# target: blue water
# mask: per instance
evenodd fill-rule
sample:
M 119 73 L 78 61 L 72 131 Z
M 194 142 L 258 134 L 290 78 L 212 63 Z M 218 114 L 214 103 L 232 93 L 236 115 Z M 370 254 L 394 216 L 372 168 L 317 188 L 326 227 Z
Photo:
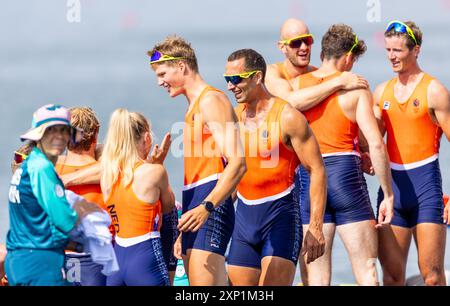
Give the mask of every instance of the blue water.
M 158 8 L 162 4 L 155 1 L 131 0 L 81 0 L 81 23 L 69 23 L 66 18 L 67 11 L 66 0 L 14 0 L 0 4 L 0 127 L 3 132 L 0 137 L 0 197 L 0 242 L 4 242 L 8 226 L 7 197 L 10 175 L 9 163 L 13 152 L 20 144 L 18 136 L 29 128 L 33 111 L 45 103 L 60 103 L 67 106 L 89 105 L 96 111 L 101 122 L 100 139 L 104 137 L 109 116 L 114 109 L 123 107 L 142 112 L 151 120 L 158 143 L 172 124 L 183 120 L 187 102 L 182 96 L 171 100 L 164 91 L 156 86 L 156 80 L 148 64 L 147 50 L 167 35 L 177 33 L 191 42 L 197 53 L 201 73 L 210 84 L 226 92 L 226 87 L 222 77 L 227 56 L 236 49 L 252 48 L 263 54 L 269 64 L 283 59 L 276 45 L 280 25 L 287 17 L 299 17 L 305 19 L 316 36 L 316 44 L 313 49 L 312 64 L 319 65 L 320 38 L 331 23 L 345 22 L 354 27 L 359 37 L 366 40 L 369 52 L 356 63 L 354 71 L 367 77 L 372 87 L 392 76 L 379 37 L 388 21 L 395 18 L 416 20 L 425 34 L 420 62 L 423 69 L 441 80 L 446 86 L 450 88 L 450 58 L 447 53 L 450 48 L 450 0 L 432 0 L 424 2 L 381 1 L 380 22 L 367 22 L 367 1 L 346 0 L 345 4 L 329 1 L 263 1 L 249 0 L 235 3 L 201 0 L 173 0 L 170 7 Z M 354 283 L 350 265 L 340 240 L 336 239 L 334 247 L 333 284 Z M 181 198 L 182 174 L 182 158 L 173 151 L 166 161 L 171 183 L 179 199 Z M 443 139 L 440 162 L 442 171 L 444 190 L 450 193 L 450 144 Z M 418 273 L 416 256 L 412 246 L 407 273 L 411 275 Z M 378 186 L 375 179 L 367 178 L 373 204 Z M 174 133 L 174 138 L 181 136 L 179 130 Z M 450 260 L 446 260 L 446 268 L 450 269 Z

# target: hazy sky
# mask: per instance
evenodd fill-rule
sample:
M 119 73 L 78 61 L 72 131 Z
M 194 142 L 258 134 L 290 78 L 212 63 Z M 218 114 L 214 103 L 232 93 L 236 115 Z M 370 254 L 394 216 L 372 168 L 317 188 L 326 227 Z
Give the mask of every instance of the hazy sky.
M 450 0 L 407 1 L 403 0 L 345 0 L 341 1 L 321 0 L 279 0 L 275 1 L 255 0 L 228 1 L 208 0 L 173 0 L 169 1 L 153 0 L 80 0 L 81 6 L 81 22 L 75 26 L 100 28 L 144 26 L 148 31 L 177 32 L 181 30 L 209 31 L 257 29 L 262 26 L 272 25 L 278 28 L 283 20 L 289 17 L 295 17 L 302 18 L 311 24 L 345 22 L 354 25 L 368 22 L 367 17 L 370 7 L 374 7 L 379 14 L 382 28 L 391 18 L 419 20 L 423 23 L 449 23 L 450 17 Z M 2 1 L 0 12 L 0 39 L 10 38 L 18 38 L 17 34 L 22 35 L 35 33 L 39 30 L 45 31 L 39 34 L 44 36 L 46 31 L 52 31 L 61 32 L 73 30 L 74 26 L 66 21 L 67 5 L 71 0 L 15 0 L 13 1 Z

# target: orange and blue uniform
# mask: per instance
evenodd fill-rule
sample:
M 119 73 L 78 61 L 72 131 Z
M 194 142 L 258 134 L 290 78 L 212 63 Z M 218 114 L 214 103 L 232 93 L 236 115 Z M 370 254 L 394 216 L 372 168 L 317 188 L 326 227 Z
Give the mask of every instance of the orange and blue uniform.
M 387 148 L 389 155 L 393 180 L 394 202 L 394 216 L 392 224 L 403 227 L 411 228 L 420 223 L 433 223 L 442 224 L 443 204 L 442 182 L 438 159 L 440 142 L 443 131 L 439 126 L 434 123 L 429 113 L 428 100 L 428 87 L 435 78 L 425 73 L 407 101 L 402 103 L 397 100 L 394 93 L 395 86 L 398 81 L 397 77 L 389 80 L 379 100 L 379 106 L 386 129 L 387 137 Z M 379 204 L 384 196 L 379 192 Z
M 304 113 L 318 142 L 327 172 L 328 187 L 326 211 L 324 217 L 324 222 L 340 225 L 374 219 L 366 183 L 360 165 L 360 156 L 358 146 L 359 126 L 347 117 L 340 105 L 338 93 L 334 93 L 317 105 Z M 310 207 L 309 190 L 310 180 L 307 171 L 301 166 L 300 173 L 299 192 L 300 204 L 302 208 L 302 224 L 310 224 Z M 323 78 L 317 77 L 310 73 L 300 76 L 299 81 L 300 88 L 314 86 L 342 75 L 338 72 Z
M 295 186 L 295 177 L 299 164 L 299 160 L 295 152 L 283 143 L 281 129 L 281 115 L 287 103 L 276 97 L 263 123 L 252 131 L 242 125 L 242 115 L 245 110 L 245 105 L 237 106 L 236 113 L 241 124 L 241 136 L 244 146 L 246 162 L 248 170 L 238 185 L 237 190 L 238 201 L 236 211 L 236 221 L 227 263 L 231 265 L 260 268 L 262 257 L 271 256 L 281 257 L 297 263 L 300 248 L 302 241 L 302 231 L 300 219 L 300 207 L 293 191 Z
M 65 257 L 66 261 L 66 270 L 70 270 L 72 268 L 68 263 L 70 259 L 76 259 L 80 264 L 80 280 L 71 283 L 75 286 L 106 286 L 106 277 L 102 272 L 103 266 L 93 262 L 90 254 L 82 253 L 78 253 L 71 251 L 66 251 Z M 89 202 L 96 204 L 106 211 L 106 207 L 101 190 L 100 184 L 88 184 L 84 185 L 79 185 L 67 187 L 66 189 L 70 190 L 79 195 Z M 72 173 L 92 166 L 98 163 L 97 161 L 79 166 L 64 164 L 66 163 L 57 163 L 55 169 L 59 176 Z M 110 229 L 111 234 L 114 236 L 114 228 L 111 224 Z
M 182 205 L 183 203 L 183 213 L 196 207 L 203 201 L 214 188 L 224 169 L 226 164 L 217 147 L 212 134 L 203 119 L 199 106 L 201 100 L 207 92 L 211 91 L 220 92 L 220 91 L 208 86 L 202 92 L 188 111 L 185 118 L 184 141 L 184 183 Z M 187 249 L 199 249 L 215 253 L 224 256 L 234 225 L 234 208 L 231 198 L 229 198 L 211 213 L 209 218 L 201 228 L 196 232 L 183 233 L 182 238 L 182 253 L 186 254 Z
M 133 191 L 132 182 L 127 186 L 123 186 L 121 177 L 119 177 L 106 201 L 107 209 L 111 216 L 116 232 L 115 244 L 114 248 L 120 269 L 117 273 L 107 277 L 107 286 L 121 286 L 126 285 L 130 286 L 139 285 L 144 286 L 169 285 L 169 280 L 167 267 L 163 257 L 160 235 L 160 230 L 162 218 L 162 205 L 160 199 L 154 203 L 148 203 L 139 199 Z M 144 163 L 140 162 L 134 167 L 134 171 Z

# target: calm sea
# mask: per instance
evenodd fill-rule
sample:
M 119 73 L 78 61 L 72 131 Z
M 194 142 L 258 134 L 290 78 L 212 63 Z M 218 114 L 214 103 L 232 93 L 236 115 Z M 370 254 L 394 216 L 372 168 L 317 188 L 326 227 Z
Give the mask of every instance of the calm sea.
M 310 3 L 303 1 L 259 1 L 251 0 L 240 2 L 240 8 L 213 1 L 172 1 L 171 8 L 158 9 L 155 1 L 130 0 L 126 2 L 99 0 L 81 0 L 80 23 L 68 23 L 66 16 L 71 7 L 66 6 L 67 2 L 58 0 L 21 0 L 1 3 L 0 12 L 0 138 L 0 197 L 0 242 L 4 242 L 8 228 L 7 202 L 12 152 L 20 145 L 19 135 L 30 128 L 32 112 L 45 103 L 60 103 L 67 106 L 92 106 L 102 123 L 100 139 L 104 137 L 110 114 L 115 108 L 122 107 L 141 112 L 151 120 L 158 143 L 166 132 L 172 130 L 172 124 L 183 120 L 187 104 L 184 98 L 169 99 L 165 91 L 156 86 L 156 80 L 148 64 L 147 50 L 167 35 L 177 33 L 191 42 L 197 53 L 201 73 L 210 84 L 226 92 L 226 85 L 222 77 L 227 56 L 236 49 L 252 48 L 263 54 L 269 64 L 283 59 L 276 46 L 279 25 L 288 17 L 300 17 L 307 21 L 316 38 L 311 64 L 319 65 L 320 38 L 331 23 L 345 22 L 352 26 L 360 38 L 366 40 L 369 52 L 356 63 L 354 71 L 367 77 L 372 87 L 392 76 L 382 45 L 382 31 L 388 20 L 396 18 L 417 20 L 425 34 L 420 62 L 423 69 L 441 80 L 446 86 L 450 88 L 450 66 L 449 1 L 438 0 L 412 4 L 408 2 L 408 11 L 404 10 L 406 1 L 380 1 L 380 22 L 367 22 L 368 9 L 366 1 L 350 0 L 345 8 L 331 1 L 317 1 Z M 333 284 L 350 283 L 354 281 L 345 249 L 337 236 L 333 252 Z M 179 200 L 181 195 L 183 161 L 174 151 L 166 160 L 171 183 Z M 443 139 L 440 162 L 442 171 L 444 190 L 450 193 L 450 144 Z M 416 255 L 413 245 L 406 272 L 410 275 L 418 273 Z M 376 179 L 368 178 L 369 191 L 374 204 L 378 185 Z M 181 131 L 173 130 L 173 138 L 179 138 Z M 450 270 L 450 260 L 446 260 L 446 267 Z

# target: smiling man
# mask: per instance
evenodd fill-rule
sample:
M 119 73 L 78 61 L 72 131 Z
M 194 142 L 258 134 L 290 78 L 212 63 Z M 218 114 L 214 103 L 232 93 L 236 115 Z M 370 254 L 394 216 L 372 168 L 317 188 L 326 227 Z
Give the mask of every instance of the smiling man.
M 282 26 L 280 32 L 280 39 L 278 43 L 278 47 L 285 57 L 285 61 L 268 65 L 265 83 L 269 92 L 274 95 L 280 97 L 288 102 L 295 108 L 300 111 L 313 107 L 338 90 L 367 89 L 369 84 L 365 79 L 350 72 L 345 72 L 338 77 L 314 86 L 307 87 L 299 86 L 296 78 L 304 74 L 317 70 L 318 69 L 310 64 L 311 53 L 314 42 L 314 37 L 307 26 L 303 21 L 292 18 L 285 21 Z
M 379 230 L 379 255 L 383 270 L 383 280 L 385 285 L 404 285 L 407 258 L 412 235 L 414 236 L 418 250 L 418 262 L 422 277 L 426 285 L 445 285 L 444 262 L 446 231 L 443 219 L 444 209 L 441 177 L 438 158 L 440 139 L 443 133 L 450 140 L 450 97 L 448 91 L 438 80 L 421 70 L 418 63 L 422 42 L 422 31 L 412 22 L 392 21 L 388 26 L 385 33 L 385 45 L 389 61 L 396 77 L 378 86 L 374 93 L 375 111 L 382 134 L 387 133 L 387 147 L 389 155 L 393 181 L 394 199 L 394 216 L 391 226 Z M 380 195 L 379 202 L 384 198 Z
M 236 286 L 263 285 L 291 285 L 294 278 L 296 265 L 302 243 L 302 231 L 300 217 L 300 208 L 295 195 L 294 180 L 300 161 L 311 174 L 311 224 L 305 234 L 302 255 L 306 255 L 308 264 L 324 254 L 325 242 L 322 231 L 326 192 L 326 175 L 318 144 L 304 116 L 285 101 L 270 94 L 264 84 L 266 64 L 262 56 L 252 49 L 243 49 L 233 52 L 228 58 L 225 76 L 228 88 L 234 95 L 238 104 L 236 111 L 241 127 L 241 133 L 248 170 L 237 187 L 238 202 L 236 212 L 236 221 L 228 261 L 228 268 L 231 284 Z
M 184 95 L 187 99 L 189 107 L 185 119 L 184 142 L 184 169 L 183 214 L 179 223 L 179 229 L 182 233 L 182 253 L 190 285 L 226 285 L 225 259 L 224 255 L 232 233 L 234 224 L 234 207 L 230 196 L 246 171 L 245 161 L 237 127 L 237 119 L 230 102 L 224 93 L 208 85 L 200 76 L 195 52 L 189 43 L 177 36 L 170 36 L 149 51 L 150 63 L 157 77 L 158 85 L 166 89 L 170 97 Z

